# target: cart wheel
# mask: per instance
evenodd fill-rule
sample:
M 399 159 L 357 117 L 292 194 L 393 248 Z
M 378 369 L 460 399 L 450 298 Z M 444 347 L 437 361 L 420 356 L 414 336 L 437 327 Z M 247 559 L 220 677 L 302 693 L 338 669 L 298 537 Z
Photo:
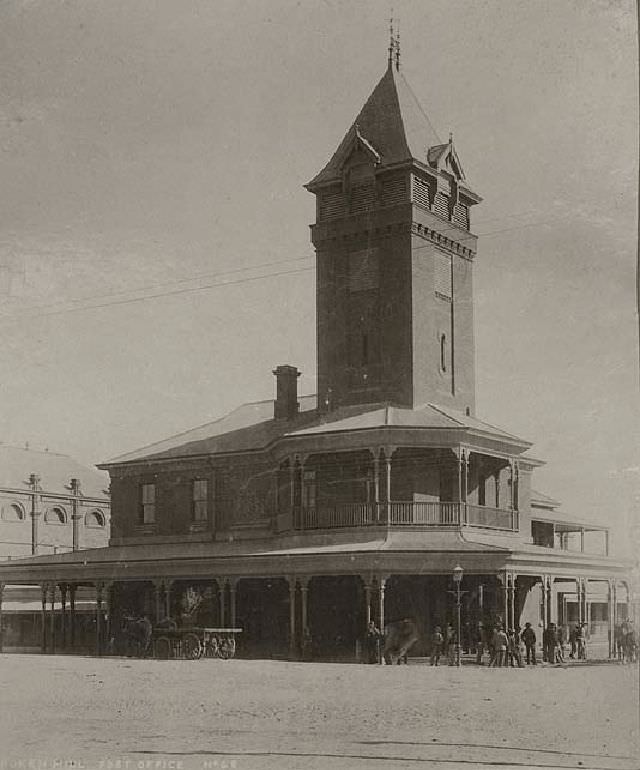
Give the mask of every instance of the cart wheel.
M 155 642 L 155 655 L 158 659 L 165 660 L 172 658 L 172 645 L 170 640 L 166 637 L 159 637 Z
M 190 659 L 199 659 L 202 655 L 202 646 L 200 640 L 196 634 L 190 633 L 183 638 L 183 649 L 184 657 Z

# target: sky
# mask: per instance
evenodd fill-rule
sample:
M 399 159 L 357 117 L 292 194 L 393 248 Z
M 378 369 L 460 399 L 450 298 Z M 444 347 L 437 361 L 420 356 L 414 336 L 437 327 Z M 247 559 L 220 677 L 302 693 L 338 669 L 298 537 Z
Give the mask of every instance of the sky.
M 308 226 L 315 217 L 314 198 L 303 187 L 326 163 L 386 67 L 389 4 L 375 0 L 256 1 L 224 0 L 4 0 L 0 5 L 0 377 L 0 441 L 63 452 L 89 463 L 99 462 L 221 416 L 243 402 L 274 397 L 273 367 L 288 362 L 301 368 L 300 390 L 315 393 L 315 282 Z M 477 415 L 535 443 L 531 453 L 547 463 L 534 477 L 534 488 L 561 500 L 567 514 L 610 522 L 622 546 L 628 520 L 640 507 L 636 277 L 638 157 L 638 93 L 635 3 L 626 0 L 392 0 L 401 35 L 402 69 L 440 138 L 452 131 L 468 180 L 484 201 L 474 209 L 473 230 L 480 235 L 475 270 Z

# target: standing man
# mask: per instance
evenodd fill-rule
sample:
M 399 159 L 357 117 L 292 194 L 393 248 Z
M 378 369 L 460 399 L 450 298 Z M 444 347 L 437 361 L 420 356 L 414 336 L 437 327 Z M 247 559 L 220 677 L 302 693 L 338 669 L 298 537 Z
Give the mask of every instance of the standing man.
M 370 664 L 375 664 L 380 662 L 381 652 L 381 644 L 382 634 L 373 621 L 372 620 L 368 625 L 366 637 L 367 662 Z
M 445 645 L 446 649 L 445 651 L 448 657 L 449 665 L 453 666 L 455 664 L 456 648 L 458 643 L 457 634 L 451 623 L 448 623 L 445 633 Z
M 485 634 L 482 622 L 478 622 L 477 627 L 475 633 L 475 637 L 474 641 L 476 652 L 476 665 L 482 665 L 482 659 L 485 646 Z
M 554 623 L 550 623 L 543 632 L 543 660 L 554 665 L 556 658 L 555 654 L 556 642 L 556 631 Z
M 564 649 L 565 635 L 563 626 L 559 625 L 556 630 L 556 662 L 565 663 L 564 654 Z
M 435 630 L 432 636 L 431 643 L 431 666 L 437 666 L 442 653 L 443 643 L 443 637 L 440 626 L 436 626 Z
M 529 621 L 525 623 L 525 628 L 522 633 L 521 638 L 525 645 L 526 653 L 526 661 L 527 665 L 531 664 L 536 666 L 536 635 Z
M 579 659 L 586 660 L 587 656 L 587 652 L 586 645 L 587 640 L 588 628 L 587 623 L 583 623 L 580 629 L 580 635 L 578 638 L 578 655 Z
M 508 636 L 504 629 L 500 626 L 497 626 L 494 638 L 495 647 L 497 654 L 496 663 L 496 667 L 507 666 L 508 662 L 507 658 L 507 654 L 509 643 Z

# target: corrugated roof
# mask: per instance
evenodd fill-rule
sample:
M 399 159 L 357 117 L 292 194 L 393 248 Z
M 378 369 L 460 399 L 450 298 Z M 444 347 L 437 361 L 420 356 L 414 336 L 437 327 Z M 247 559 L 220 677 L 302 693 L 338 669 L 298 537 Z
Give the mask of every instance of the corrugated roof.
M 560 506 L 561 502 L 541 492 L 531 489 L 531 502 L 532 506 L 553 509 Z
M 544 508 L 535 507 L 531 513 L 531 519 L 555 524 L 569 531 L 576 531 L 582 528 L 586 530 L 607 530 L 607 526 L 575 517 L 573 515 Z
M 81 485 L 81 491 L 85 496 L 107 498 L 105 492 L 110 484 L 108 474 L 95 468 L 82 465 L 74 459 L 66 455 L 50 452 L 5 445 L 0 445 L 0 488 L 23 489 L 28 490 L 30 474 L 37 474 L 40 478 L 40 485 L 43 491 L 60 494 L 69 494 L 70 478 L 79 478 Z
M 104 465 L 192 456 L 261 450 L 280 437 L 297 437 L 389 427 L 435 429 L 469 428 L 511 441 L 529 444 L 501 429 L 451 409 L 431 404 L 415 409 L 379 404 L 343 406 L 328 413 L 319 413 L 315 410 L 316 396 L 307 396 L 300 399 L 300 412 L 293 421 L 273 420 L 273 400 L 243 405 L 220 419 L 111 460 Z
M 525 443 L 529 443 L 494 426 L 449 408 L 430 404 L 415 409 L 381 405 L 370 405 L 367 411 L 353 415 L 344 416 L 339 409 L 327 415 L 320 422 L 302 427 L 287 434 L 293 436 L 311 435 L 320 433 L 339 432 L 389 426 L 395 427 L 438 428 L 469 428 Z
M 170 458 L 178 456 L 248 451 L 262 448 L 270 443 L 273 439 L 286 432 L 291 423 L 273 419 L 274 405 L 273 400 L 266 400 L 242 405 L 221 418 L 109 460 L 104 466 L 146 459 Z M 309 419 L 309 415 L 316 407 L 317 400 L 315 394 L 299 398 L 300 413 L 297 420 Z
M 323 183 L 339 177 L 346 152 L 357 133 L 371 146 L 380 157 L 381 166 L 390 165 L 415 159 L 427 164 L 429 148 L 441 144 L 438 137 L 401 72 L 390 66 L 378 83 L 334 154 L 322 171 L 310 182 L 309 186 Z

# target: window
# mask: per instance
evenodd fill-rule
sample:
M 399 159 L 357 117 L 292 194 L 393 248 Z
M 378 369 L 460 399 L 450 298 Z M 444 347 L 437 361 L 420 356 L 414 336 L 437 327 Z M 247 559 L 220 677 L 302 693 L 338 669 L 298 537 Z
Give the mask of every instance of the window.
M 90 512 L 86 514 L 85 519 L 85 525 L 89 527 L 98 528 L 103 528 L 105 525 L 105 518 L 103 513 L 99 510 L 95 510 Z
M 447 372 L 447 343 L 446 336 L 443 332 L 440 337 L 440 368 L 442 372 Z
M 25 517 L 24 510 L 19 504 L 15 503 L 10 505 L 2 508 L 2 519 L 6 521 L 13 521 L 15 522 L 24 520 Z
M 207 480 L 198 479 L 193 481 L 192 486 L 192 516 L 194 522 L 200 522 L 207 521 L 208 517 L 208 484 Z
M 141 484 L 141 505 L 140 518 L 142 524 L 153 524 L 156 520 L 156 491 L 155 484 L 149 483 Z
M 362 334 L 362 347 L 361 354 L 362 352 L 361 362 L 363 367 L 367 366 L 369 362 L 369 346 L 368 335 L 365 331 Z
M 317 491 L 316 482 L 316 472 L 312 470 L 313 471 L 304 471 L 303 476 L 303 508 L 307 509 L 310 508 L 315 508 L 316 504 L 316 495 Z
M 45 516 L 45 522 L 49 523 L 58 524 L 65 524 L 67 520 L 66 511 L 62 508 L 56 506 L 46 511 Z

